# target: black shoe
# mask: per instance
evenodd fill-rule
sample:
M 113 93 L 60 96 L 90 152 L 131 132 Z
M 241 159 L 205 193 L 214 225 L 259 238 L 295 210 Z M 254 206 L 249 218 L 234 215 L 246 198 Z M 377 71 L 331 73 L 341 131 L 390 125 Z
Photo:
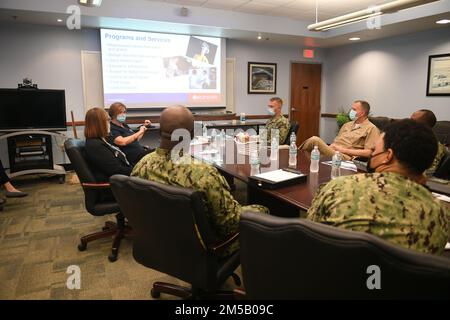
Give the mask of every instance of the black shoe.
M 17 198 L 24 197 L 28 195 L 28 193 L 22 192 L 21 191 L 17 192 L 11 192 L 7 191 L 6 193 L 6 197 L 9 198 Z

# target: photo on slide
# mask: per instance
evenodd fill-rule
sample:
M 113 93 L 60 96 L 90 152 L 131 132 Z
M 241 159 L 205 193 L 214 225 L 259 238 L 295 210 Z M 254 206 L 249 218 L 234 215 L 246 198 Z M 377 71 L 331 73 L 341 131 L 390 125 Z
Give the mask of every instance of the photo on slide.
M 165 74 L 167 78 L 169 78 L 186 75 L 189 73 L 189 70 L 192 66 L 188 59 L 182 56 L 174 56 L 170 57 L 167 57 L 163 58 L 163 62 L 165 70 Z
M 213 68 L 197 68 L 189 70 L 189 89 L 216 89 L 217 83 L 217 72 L 215 67 Z
M 214 64 L 214 60 L 216 55 L 217 45 L 211 43 L 200 39 L 195 37 L 190 37 L 188 46 L 186 56 L 191 58 L 195 61 L 198 61 L 202 63 L 209 64 Z

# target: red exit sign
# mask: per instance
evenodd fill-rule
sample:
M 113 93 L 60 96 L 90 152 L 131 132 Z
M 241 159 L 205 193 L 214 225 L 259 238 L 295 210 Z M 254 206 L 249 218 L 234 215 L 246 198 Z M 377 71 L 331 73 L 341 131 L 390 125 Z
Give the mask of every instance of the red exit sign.
M 304 49 L 303 52 L 303 57 L 306 58 L 310 59 L 314 58 L 314 49 Z

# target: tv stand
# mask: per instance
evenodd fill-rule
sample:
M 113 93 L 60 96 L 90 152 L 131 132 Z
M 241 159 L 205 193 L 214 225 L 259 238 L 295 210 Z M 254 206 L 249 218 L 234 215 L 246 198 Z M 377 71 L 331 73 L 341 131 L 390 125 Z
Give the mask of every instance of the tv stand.
M 28 174 L 54 174 L 59 176 L 59 182 L 64 184 L 66 172 L 63 166 L 53 164 L 52 141 L 52 136 L 60 137 L 64 137 L 62 133 L 40 130 L 30 130 L 26 131 L 21 131 L 13 132 L 1 135 L 0 139 L 7 139 L 10 169 L 5 171 L 10 178 Z

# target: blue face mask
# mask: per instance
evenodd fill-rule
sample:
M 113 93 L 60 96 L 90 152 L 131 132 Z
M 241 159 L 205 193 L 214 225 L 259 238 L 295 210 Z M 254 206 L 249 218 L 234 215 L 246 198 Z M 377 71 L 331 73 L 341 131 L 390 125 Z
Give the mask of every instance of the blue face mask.
M 352 109 L 349 113 L 349 117 L 353 122 L 356 118 L 357 120 L 357 115 L 356 111 Z
M 117 119 L 120 123 L 124 123 L 126 120 L 126 115 L 119 115 L 117 118 Z
M 274 116 L 275 115 L 275 111 L 271 108 L 269 108 L 268 107 L 267 112 L 270 116 Z

